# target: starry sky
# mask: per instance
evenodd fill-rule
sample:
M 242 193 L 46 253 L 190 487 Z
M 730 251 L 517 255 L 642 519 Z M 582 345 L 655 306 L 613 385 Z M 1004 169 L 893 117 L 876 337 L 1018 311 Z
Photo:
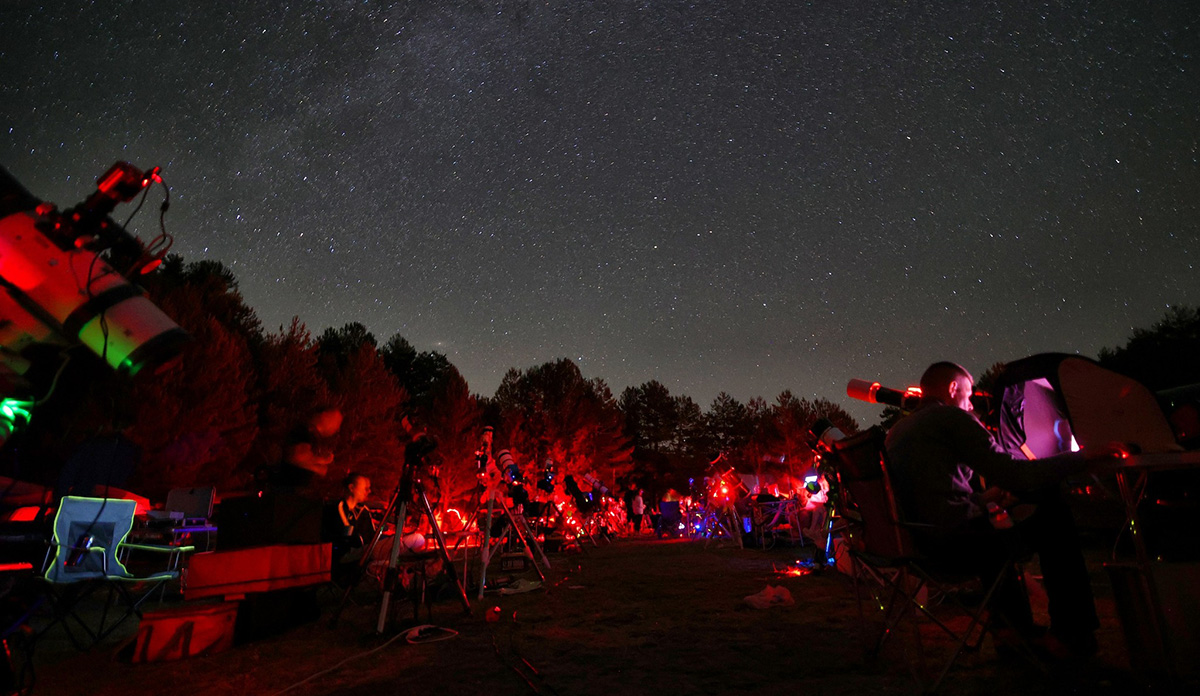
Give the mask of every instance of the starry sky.
M 929 3 L 855 0 L 304 2 L 7 2 L 0 6 L 0 162 L 34 194 L 65 207 L 82 200 L 113 161 L 160 167 L 173 192 L 167 226 L 185 260 L 217 259 L 234 270 L 245 298 L 271 331 L 299 316 L 312 332 L 360 321 L 382 342 L 399 333 L 418 349 L 444 352 L 479 394 L 491 395 L 505 371 L 566 357 L 619 391 L 654 378 L 706 408 L 717 393 L 772 399 L 781 391 L 832 399 L 869 424 L 880 409 L 845 398 L 846 381 L 860 377 L 903 388 L 933 360 L 954 359 L 978 374 L 992 364 L 1051 349 L 1093 355 L 1161 319 L 1170 305 L 1200 305 L 1200 69 L 1200 9 L 1193 3 L 1115 1 Z M 147 239 L 157 234 L 155 215 L 143 213 L 129 228 Z

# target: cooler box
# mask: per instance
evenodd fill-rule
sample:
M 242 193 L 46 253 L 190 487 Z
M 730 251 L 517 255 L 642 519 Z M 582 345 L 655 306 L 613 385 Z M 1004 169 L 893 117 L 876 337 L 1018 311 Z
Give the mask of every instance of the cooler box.
M 214 654 L 229 648 L 233 643 L 238 606 L 236 602 L 190 604 L 145 612 L 140 622 L 134 643 L 131 661 L 137 663 L 175 660 L 201 654 Z

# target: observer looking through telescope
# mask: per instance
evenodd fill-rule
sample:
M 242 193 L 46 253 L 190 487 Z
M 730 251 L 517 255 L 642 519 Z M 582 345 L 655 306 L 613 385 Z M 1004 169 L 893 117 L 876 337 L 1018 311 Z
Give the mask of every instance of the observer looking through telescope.
M 1048 632 L 1034 624 L 1028 598 L 1017 576 L 1009 574 L 996 592 L 993 618 L 1001 615 L 1021 639 L 1035 641 L 1055 657 L 1084 657 L 1096 652 L 1094 632 L 1099 626 L 1087 572 L 1072 514 L 1057 485 L 1066 475 L 1086 471 L 1095 461 L 1112 459 L 1119 453 L 1109 449 L 1088 453 L 1070 452 L 1035 460 L 1014 458 L 1004 451 L 972 413 L 973 377 L 956 363 L 941 362 L 932 364 L 921 377 L 919 396 L 904 391 L 900 405 L 913 411 L 893 425 L 886 438 L 889 473 L 905 521 L 925 526 L 911 530 L 919 549 L 928 556 L 957 564 L 989 583 L 1001 573 L 1015 548 L 1038 554 L 1048 596 L 1051 625 Z M 1010 530 L 989 522 L 988 507 L 1013 507 L 1021 503 L 1027 506 Z M 880 387 L 856 380 L 849 389 L 867 393 L 879 402 Z M 1002 631 L 994 620 L 990 622 L 993 631 Z

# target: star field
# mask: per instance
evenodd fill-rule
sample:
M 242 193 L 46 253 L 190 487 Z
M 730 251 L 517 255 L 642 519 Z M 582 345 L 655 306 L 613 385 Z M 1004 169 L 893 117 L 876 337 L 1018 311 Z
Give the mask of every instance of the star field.
M 928 4 L 848 2 L 476 2 L 244 2 L 220 8 L 188 3 L 6 3 L 0 13 L 7 39 L 0 47 L 0 162 L 34 194 L 65 206 L 82 199 L 113 160 L 161 166 L 173 190 L 168 225 L 185 260 L 219 259 L 234 271 L 247 300 L 271 330 L 298 316 L 314 332 L 358 320 L 382 342 L 399 332 L 419 349 L 444 352 L 479 393 L 491 394 L 506 370 L 569 356 L 616 391 L 654 378 L 705 406 L 722 389 L 743 400 L 782 392 L 834 399 L 868 422 L 878 410 L 844 398 L 845 383 L 856 376 L 904 387 L 932 360 L 955 359 L 974 371 L 1048 349 L 1092 355 L 1160 319 L 1170 304 L 1200 304 L 1200 145 L 1197 11 L 1186 3 L 1050 2 Z M 131 230 L 152 237 L 154 216 L 141 215 Z

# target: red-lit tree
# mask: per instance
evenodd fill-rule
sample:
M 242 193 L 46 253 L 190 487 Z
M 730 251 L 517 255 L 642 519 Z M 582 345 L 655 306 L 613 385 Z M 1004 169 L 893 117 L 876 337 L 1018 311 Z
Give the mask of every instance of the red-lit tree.
M 277 334 L 269 334 L 258 352 L 258 383 L 256 391 L 258 402 L 259 432 L 242 469 L 244 474 L 252 472 L 260 467 L 277 467 L 284 461 L 284 445 L 289 433 L 304 426 L 306 420 L 313 411 L 331 401 L 327 383 L 318 370 L 316 345 L 310 334 L 298 318 L 293 318 L 291 324 Z
M 438 443 L 438 447 L 430 456 L 430 463 L 438 467 L 440 493 L 443 498 L 455 500 L 462 499 L 476 484 L 476 466 L 474 454 L 482 427 L 482 411 L 476 397 L 470 393 L 468 386 L 457 370 L 450 367 L 454 371 L 443 380 L 437 393 L 433 395 L 427 406 L 419 409 L 415 417 L 428 435 Z
M 384 495 L 395 487 L 402 469 L 407 438 L 402 432 L 401 422 L 408 396 L 384 363 L 369 333 L 359 330 L 362 324 L 351 324 L 338 331 L 328 330 L 319 341 L 318 366 L 328 382 L 332 404 L 341 409 L 344 419 L 340 430 L 334 439 L 334 463 L 330 466 L 322 490 L 327 496 L 341 493 L 340 480 L 353 470 L 371 477 L 377 495 Z
M 159 499 L 170 487 L 205 484 L 226 488 L 237 485 L 241 478 L 239 468 L 257 434 L 257 409 L 252 397 L 256 377 L 246 334 L 256 326 L 234 286 L 218 264 L 196 269 L 189 267 L 184 273 L 162 279 L 154 295 L 155 302 L 194 338 L 183 350 L 181 363 L 159 375 L 144 375 L 132 384 L 128 395 L 133 424 L 127 435 L 142 448 L 142 462 L 130 483 L 139 493 Z
M 630 466 L 632 447 L 624 431 L 621 414 L 611 392 L 601 380 L 586 380 L 573 361 L 562 359 L 522 371 L 514 369 L 507 373 L 493 398 L 501 420 L 495 449 L 508 448 L 523 468 L 536 466 L 548 458 L 558 464 L 560 475 L 572 474 L 578 477 L 593 472 L 610 486 L 616 477 L 624 475 Z

